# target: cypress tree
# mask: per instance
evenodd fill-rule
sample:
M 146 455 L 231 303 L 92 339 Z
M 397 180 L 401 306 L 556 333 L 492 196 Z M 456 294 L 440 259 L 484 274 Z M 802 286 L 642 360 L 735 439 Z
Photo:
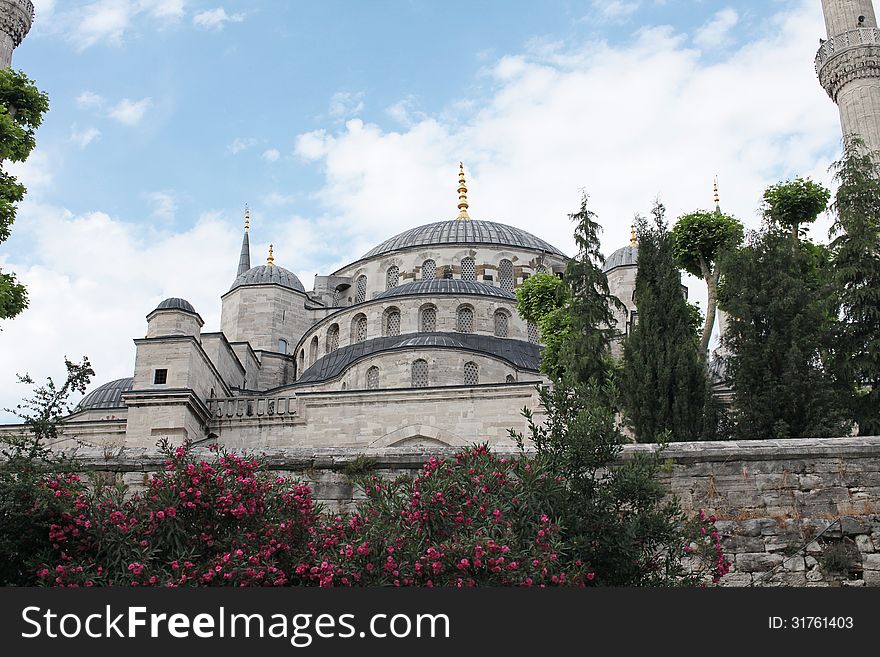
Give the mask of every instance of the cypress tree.
M 880 171 L 878 167 L 878 153 L 866 153 L 863 142 L 851 138 L 845 142 L 843 156 L 833 167 L 838 186 L 833 207 L 835 218 L 831 233 L 836 236 L 831 245 L 835 283 L 841 315 L 835 343 L 838 351 L 838 365 L 841 376 L 853 385 L 850 400 L 852 414 L 858 425 L 860 435 L 880 435 Z
M 698 338 L 692 326 L 692 313 L 682 291 L 680 274 L 675 261 L 673 240 L 665 222 L 663 205 L 658 202 L 652 211 L 653 225 L 640 218 L 637 225 L 639 252 L 635 294 L 638 321 L 624 344 L 621 392 L 625 416 L 640 443 L 659 441 L 666 434 L 673 440 L 695 440 L 703 437 L 704 413 L 708 390 L 705 368 L 700 356 Z

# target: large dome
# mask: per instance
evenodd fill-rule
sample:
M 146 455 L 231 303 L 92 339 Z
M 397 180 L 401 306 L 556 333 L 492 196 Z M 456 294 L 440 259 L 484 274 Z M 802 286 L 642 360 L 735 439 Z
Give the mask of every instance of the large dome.
M 364 259 L 412 247 L 454 244 L 481 244 L 525 248 L 565 256 L 557 248 L 524 230 L 496 222 L 480 220 L 462 220 L 454 219 L 427 224 L 405 231 L 383 242 L 364 255 Z
M 468 281 L 457 279 L 438 279 L 434 280 L 417 281 L 401 285 L 382 292 L 374 298 L 379 299 L 425 294 L 431 295 L 444 294 L 457 294 L 489 296 L 507 299 L 516 299 L 514 294 L 501 288 L 484 283 Z
M 84 397 L 75 408 L 74 412 L 96 409 L 102 409 L 121 408 L 126 406 L 122 398 L 122 394 L 131 390 L 133 385 L 133 378 L 129 377 L 112 381 L 104 384 L 96 388 Z
M 629 266 L 633 266 L 637 265 L 638 257 L 638 246 L 632 245 L 628 245 L 618 249 L 609 256 L 605 261 L 603 269 L 607 272 L 618 267 Z
M 260 265 L 250 269 L 236 278 L 230 289 L 230 291 L 240 287 L 254 285 L 264 285 L 275 284 L 302 292 L 305 292 L 305 288 L 296 275 L 284 268 L 276 265 Z

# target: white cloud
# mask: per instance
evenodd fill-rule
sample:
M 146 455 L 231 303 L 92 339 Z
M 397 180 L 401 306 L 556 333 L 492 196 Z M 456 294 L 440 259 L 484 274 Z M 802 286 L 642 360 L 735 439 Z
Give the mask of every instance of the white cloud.
M 161 19 L 177 20 L 183 17 L 185 13 L 185 0 L 140 0 L 138 8 L 146 11 L 152 16 Z
M 91 127 L 80 130 L 75 126 L 73 125 L 70 140 L 83 149 L 95 140 L 100 137 L 101 133 L 97 128 Z
M 73 26 L 67 37 L 73 40 L 78 50 L 83 50 L 101 41 L 106 41 L 117 46 L 122 42 L 122 38 L 133 17 L 132 4 L 126 0 L 99 0 L 72 12 L 69 16 Z
M 350 118 L 362 112 L 364 108 L 364 92 L 353 92 L 337 91 L 331 98 L 329 105 L 329 112 L 331 116 L 340 119 Z
M 150 96 L 137 101 L 133 101 L 127 98 L 123 99 L 110 110 L 109 116 L 123 125 L 134 126 L 140 123 L 152 103 Z
M 84 90 L 76 99 L 76 103 L 80 108 L 87 109 L 96 108 L 102 106 L 104 102 L 104 98 L 96 93 L 89 90 Z
M 728 7 L 720 10 L 708 21 L 698 29 L 694 37 L 694 42 L 699 46 L 706 49 L 725 47 L 730 42 L 733 28 L 737 25 L 739 17 L 737 13 L 734 9 Z
M 612 21 L 618 21 L 626 19 L 639 9 L 640 2 L 636 0 L 593 0 L 592 5 L 593 9 L 603 20 Z
M 246 16 L 242 13 L 228 14 L 222 6 L 217 8 L 196 13 L 193 17 L 193 23 L 196 27 L 208 30 L 214 30 L 218 31 L 223 29 L 227 23 L 234 22 L 242 22 Z
M 281 155 L 279 150 L 274 148 L 266 149 L 262 154 L 262 158 L 268 162 L 275 162 L 279 160 Z
M 385 111 L 390 118 L 404 126 L 408 127 L 428 117 L 423 111 L 417 109 L 419 102 L 417 96 L 409 95 L 387 107 Z
M 243 138 L 239 137 L 234 139 L 232 143 L 227 148 L 227 152 L 233 155 L 235 155 L 254 146 L 258 143 L 258 140 L 254 138 Z
M 333 137 L 329 136 L 325 130 L 321 129 L 298 135 L 296 140 L 295 153 L 307 161 L 319 159 L 327 154 L 335 141 Z
M 164 221 L 172 221 L 175 217 L 177 209 L 177 194 L 172 190 L 166 190 L 162 191 L 156 191 L 145 194 L 152 207 L 152 211 L 151 216 Z

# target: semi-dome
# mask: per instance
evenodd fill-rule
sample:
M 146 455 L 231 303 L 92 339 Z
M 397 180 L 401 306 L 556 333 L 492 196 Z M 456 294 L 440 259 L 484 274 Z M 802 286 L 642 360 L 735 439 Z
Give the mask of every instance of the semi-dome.
M 75 408 L 74 412 L 99 409 L 123 408 L 125 404 L 122 398 L 122 394 L 131 390 L 133 386 L 133 377 L 127 377 L 106 383 L 96 388 L 84 397 Z
M 408 283 L 383 291 L 374 298 L 381 299 L 414 295 L 460 294 L 490 296 L 507 299 L 516 299 L 514 294 L 499 287 L 484 283 L 454 279 L 436 279 Z
M 605 260 L 604 267 L 604 271 L 607 272 L 615 268 L 625 266 L 633 266 L 637 265 L 638 257 L 638 246 L 634 245 L 628 245 L 618 249 L 614 252 Z
M 237 277 L 231 287 L 230 291 L 240 287 L 254 285 L 267 285 L 274 284 L 301 292 L 305 292 L 305 288 L 296 275 L 284 268 L 276 265 L 271 265 L 267 264 L 254 267 Z
M 159 303 L 155 309 L 156 310 L 179 310 L 195 314 L 197 313 L 191 303 L 184 299 L 180 298 L 168 298 Z
M 462 220 L 455 219 L 427 224 L 405 231 L 383 242 L 365 254 L 364 259 L 413 247 L 459 244 L 508 246 L 546 252 L 565 257 L 564 254 L 555 247 L 526 231 L 512 226 L 485 220 Z

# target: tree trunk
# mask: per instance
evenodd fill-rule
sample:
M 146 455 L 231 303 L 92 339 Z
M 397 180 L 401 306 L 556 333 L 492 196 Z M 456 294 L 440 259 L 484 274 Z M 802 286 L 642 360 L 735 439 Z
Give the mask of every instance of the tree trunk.
M 700 346 L 700 354 L 704 361 L 708 361 L 708 348 L 715 320 L 717 299 L 717 281 L 715 276 L 704 259 L 700 257 L 699 261 L 702 274 L 707 286 L 707 304 L 704 324 Z

